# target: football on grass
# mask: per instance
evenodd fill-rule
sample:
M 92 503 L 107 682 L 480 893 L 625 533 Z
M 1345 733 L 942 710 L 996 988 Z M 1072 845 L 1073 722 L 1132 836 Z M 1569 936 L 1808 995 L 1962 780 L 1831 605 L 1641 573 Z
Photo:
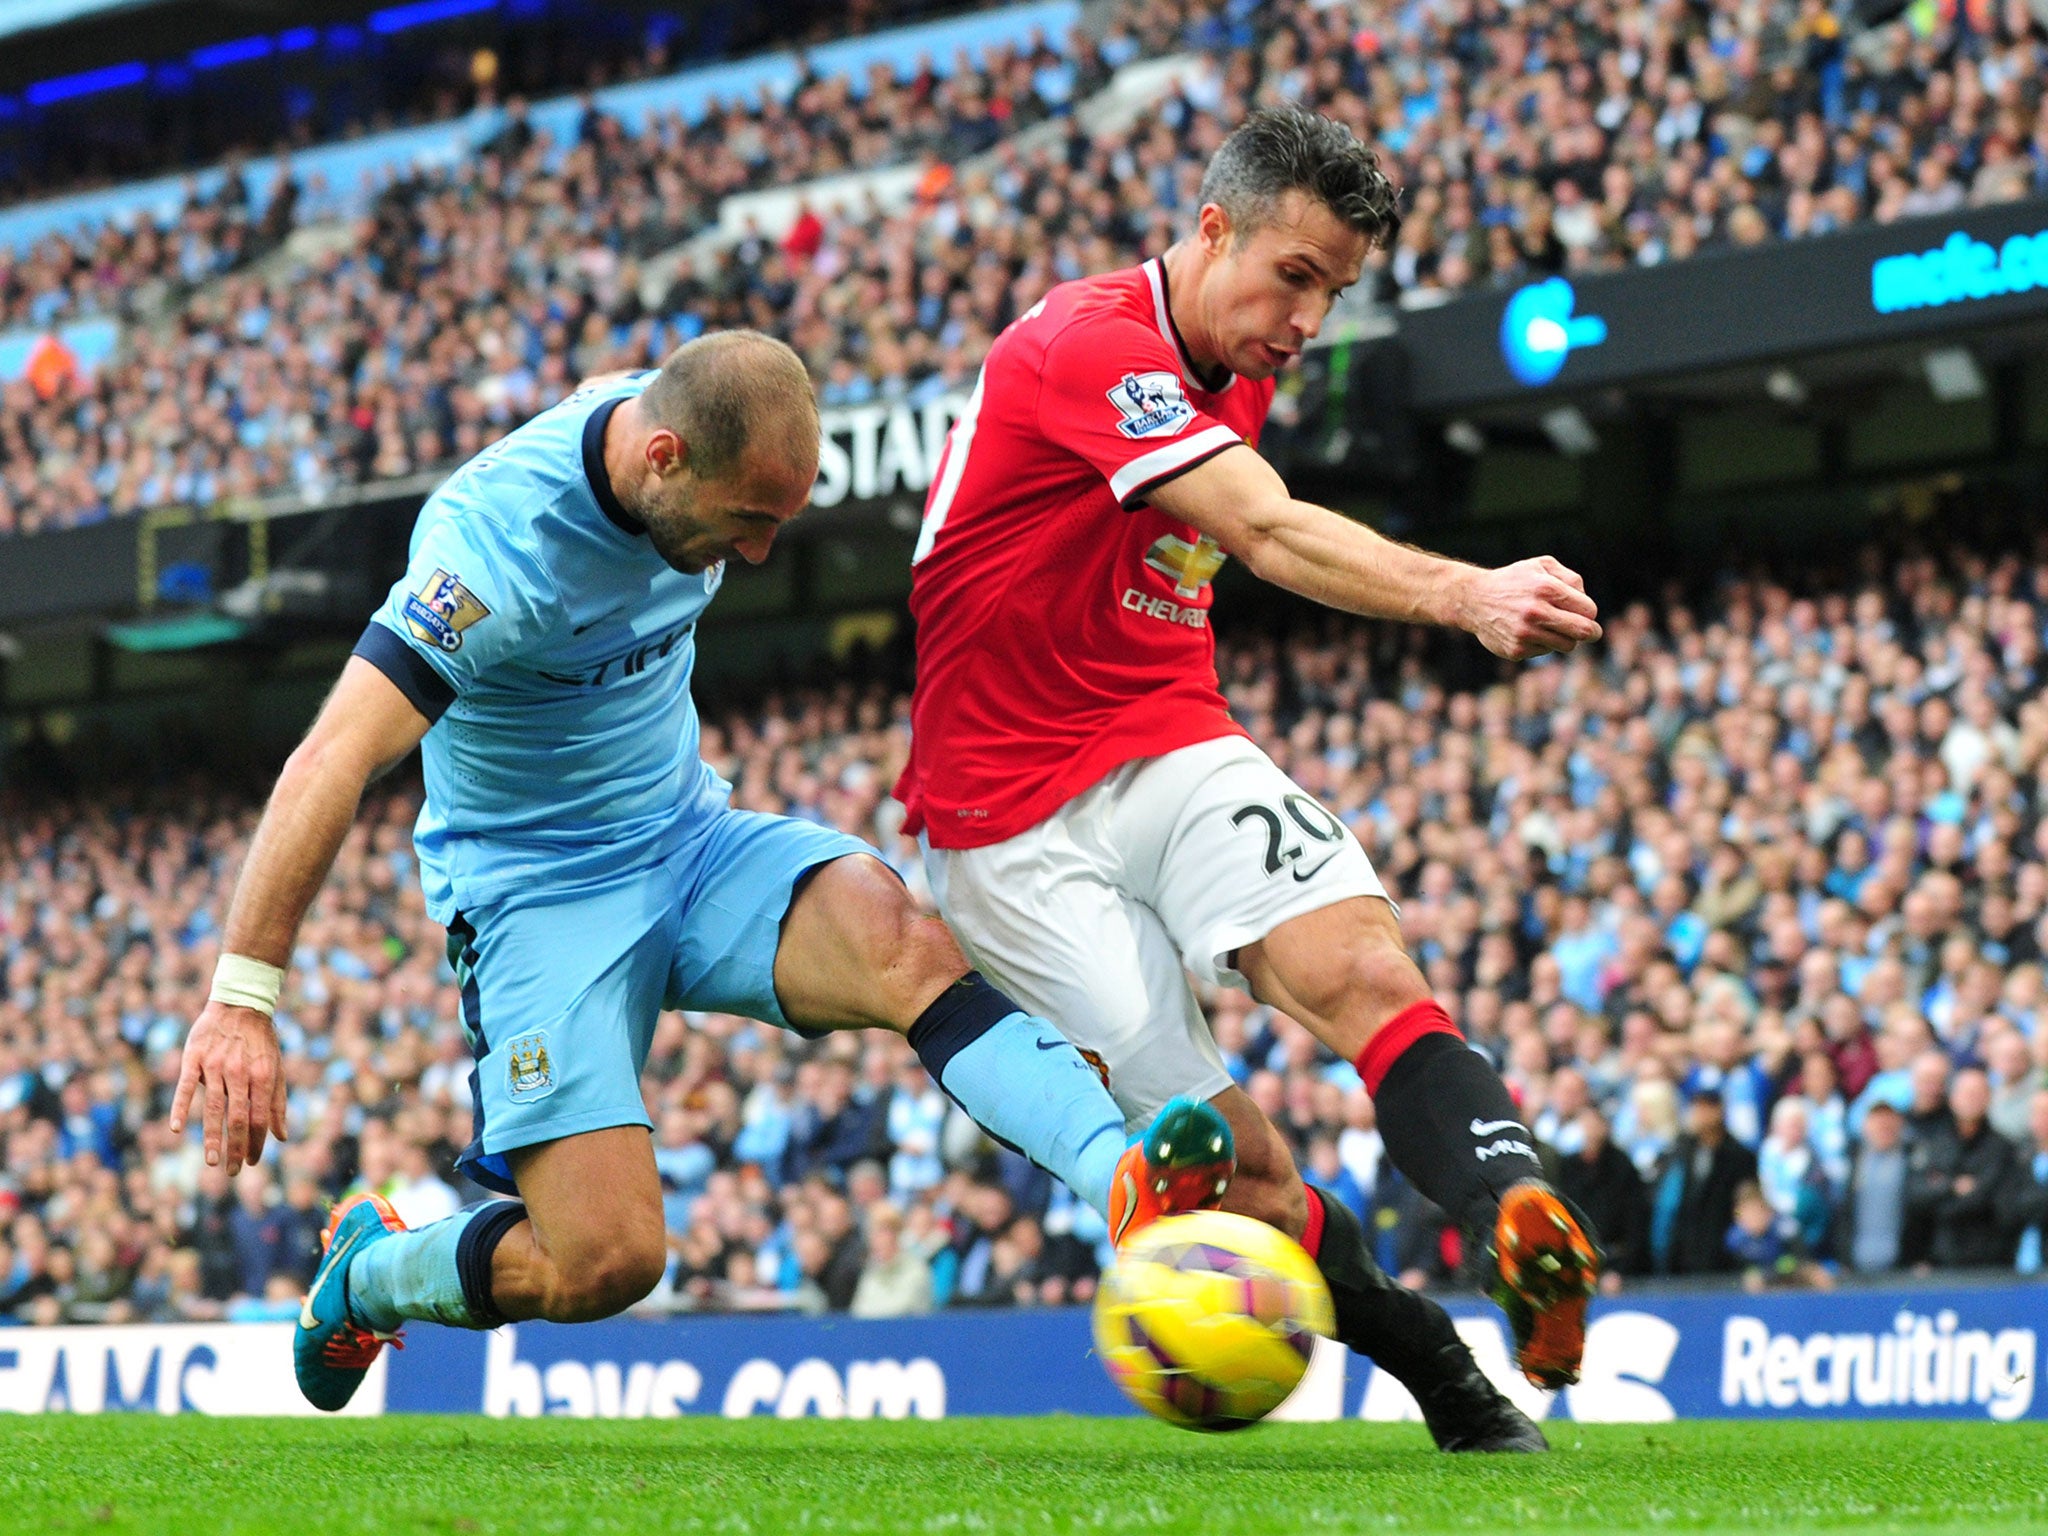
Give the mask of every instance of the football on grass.
M 1246 1217 L 1211 1210 L 1160 1218 L 1127 1241 L 1098 1289 L 1093 1315 L 1096 1346 L 1112 1379 L 1139 1407 L 1178 1426 L 1205 1431 L 1235 1430 L 1257 1422 L 1281 1404 L 1304 1377 L 1318 1336 L 1333 1333 L 1334 1317 L 1328 1287 L 1305 1250 L 1274 1227 Z

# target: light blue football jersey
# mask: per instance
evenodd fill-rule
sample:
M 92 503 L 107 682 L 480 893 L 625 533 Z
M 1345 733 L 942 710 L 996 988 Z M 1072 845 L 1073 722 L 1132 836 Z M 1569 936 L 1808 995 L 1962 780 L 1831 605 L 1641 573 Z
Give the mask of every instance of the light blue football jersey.
M 646 387 L 651 371 L 581 389 L 464 464 L 425 504 L 412 533 L 408 568 L 356 646 L 434 722 L 423 743 L 426 802 L 414 832 L 427 907 L 438 922 L 521 893 L 567 890 L 655 864 L 679 850 L 697 825 L 725 806 L 730 790 L 699 756 L 699 723 L 690 692 L 696 623 L 719 586 L 723 565 L 697 575 L 676 571 L 665 562 L 613 496 L 603 465 L 603 431 L 614 408 Z

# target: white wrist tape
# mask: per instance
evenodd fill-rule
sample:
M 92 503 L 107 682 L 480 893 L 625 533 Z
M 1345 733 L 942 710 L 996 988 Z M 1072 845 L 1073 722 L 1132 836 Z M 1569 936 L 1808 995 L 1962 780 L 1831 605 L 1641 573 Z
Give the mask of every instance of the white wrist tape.
M 268 1016 L 273 1014 L 279 998 L 285 973 L 282 968 L 250 957 L 224 952 L 217 963 L 210 993 L 210 1000 L 255 1010 Z

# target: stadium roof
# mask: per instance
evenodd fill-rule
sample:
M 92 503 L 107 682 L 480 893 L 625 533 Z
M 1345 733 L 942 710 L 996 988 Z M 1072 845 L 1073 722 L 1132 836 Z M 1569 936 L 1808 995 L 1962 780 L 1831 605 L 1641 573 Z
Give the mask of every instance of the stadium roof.
M 40 82 L 63 86 L 78 78 L 93 92 L 117 84 L 140 83 L 142 73 L 154 66 L 257 34 L 334 25 L 363 24 L 374 30 L 398 30 L 422 22 L 520 8 L 511 0 L 407 0 L 0 0 L 0 37 L 11 40 L 0 51 L 0 92 L 13 92 Z M 629 8 L 640 9 L 643 0 L 622 0 Z M 376 16 L 385 15 L 392 25 L 379 28 Z M 677 0 L 679 10 L 701 0 Z
M 10 4 L 0 8 L 0 38 L 45 28 L 57 26 L 90 16 L 164 3 L 164 0 L 13 0 Z

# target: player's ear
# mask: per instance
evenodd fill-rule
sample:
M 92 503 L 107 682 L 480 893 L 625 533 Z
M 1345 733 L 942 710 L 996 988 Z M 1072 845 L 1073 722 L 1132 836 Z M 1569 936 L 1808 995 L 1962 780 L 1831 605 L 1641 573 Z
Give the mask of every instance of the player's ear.
M 651 433 L 646 451 L 649 467 L 657 477 L 664 479 L 686 470 L 689 464 L 689 451 L 687 443 L 671 429 L 661 428 Z
M 1231 218 L 1222 206 L 1213 202 L 1207 202 L 1201 207 L 1198 217 L 1197 234 L 1206 254 L 1213 258 L 1224 254 L 1230 245 L 1232 234 Z

